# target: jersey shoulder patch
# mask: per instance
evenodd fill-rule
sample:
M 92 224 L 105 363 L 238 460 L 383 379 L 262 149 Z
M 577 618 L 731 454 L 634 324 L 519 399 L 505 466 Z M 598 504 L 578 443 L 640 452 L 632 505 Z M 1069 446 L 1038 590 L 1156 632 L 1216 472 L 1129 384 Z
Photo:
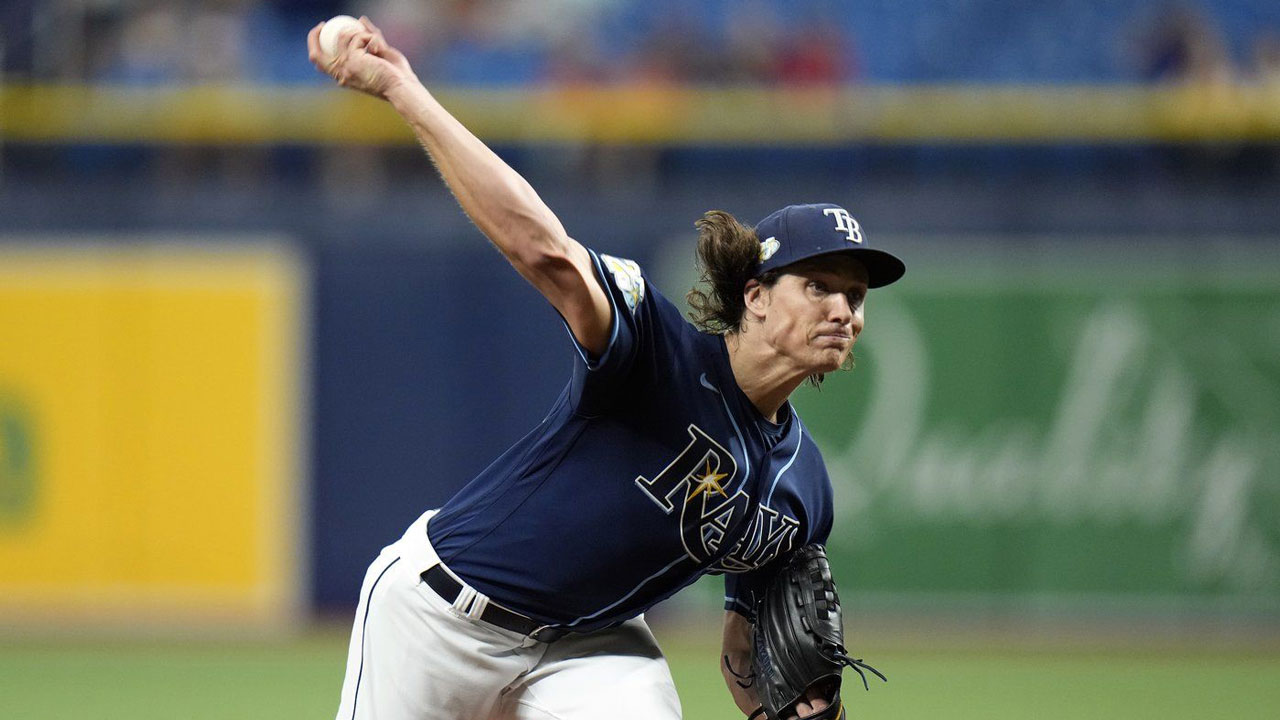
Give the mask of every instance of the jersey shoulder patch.
M 621 292 L 629 311 L 634 315 L 637 307 L 644 298 L 645 290 L 644 280 L 639 265 L 632 260 L 601 254 L 600 258 L 606 271 L 612 275 L 616 286 Z

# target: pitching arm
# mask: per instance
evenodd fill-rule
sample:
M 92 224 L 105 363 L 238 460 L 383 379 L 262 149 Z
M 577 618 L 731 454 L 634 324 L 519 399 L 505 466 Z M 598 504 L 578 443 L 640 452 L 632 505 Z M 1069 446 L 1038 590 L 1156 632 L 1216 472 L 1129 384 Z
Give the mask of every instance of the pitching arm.
M 464 211 L 511 263 L 563 316 L 576 339 L 588 351 L 599 356 L 607 347 L 611 326 L 611 311 L 608 298 L 594 275 L 593 263 L 585 247 L 568 236 L 561 223 L 525 179 L 505 163 L 446 110 L 420 82 L 401 53 L 387 43 L 381 32 L 366 18 L 360 18 L 366 31 L 343 34 L 336 58 L 325 57 L 317 42 L 322 23 L 308 34 L 309 57 L 318 68 L 335 78 L 340 84 L 388 101 L 410 126 Z

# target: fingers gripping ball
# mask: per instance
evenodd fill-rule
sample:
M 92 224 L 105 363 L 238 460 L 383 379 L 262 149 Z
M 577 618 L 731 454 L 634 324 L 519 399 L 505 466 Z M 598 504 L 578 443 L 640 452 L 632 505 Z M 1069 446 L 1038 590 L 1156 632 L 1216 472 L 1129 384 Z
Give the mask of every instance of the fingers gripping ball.
M 796 706 L 819 691 L 828 704 L 822 711 L 808 716 L 814 720 L 842 720 L 846 717 L 839 693 L 842 670 L 845 665 L 855 668 L 866 683 L 865 669 L 884 679 L 878 671 L 849 656 L 844 647 L 842 613 L 824 547 L 814 544 L 799 549 L 790 556 L 766 589 L 758 604 L 753 632 L 752 668 L 756 687 L 762 706 L 753 717 L 762 713 L 769 720 L 785 720 L 796 715 Z
M 340 42 L 344 34 L 348 35 L 367 30 L 358 19 L 348 15 L 338 15 L 325 22 L 319 34 L 318 40 L 320 49 L 327 59 L 331 59 L 337 56 L 341 50 Z

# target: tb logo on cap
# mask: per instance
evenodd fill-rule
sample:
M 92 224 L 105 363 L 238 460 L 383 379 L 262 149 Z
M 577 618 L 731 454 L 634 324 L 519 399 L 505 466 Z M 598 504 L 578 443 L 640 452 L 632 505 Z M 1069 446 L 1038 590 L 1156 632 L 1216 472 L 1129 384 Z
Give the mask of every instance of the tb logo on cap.
M 822 211 L 824 215 L 835 217 L 836 230 L 846 234 L 848 240 L 853 243 L 858 244 L 862 244 L 863 240 L 860 227 L 856 219 L 851 216 L 844 208 L 826 208 Z

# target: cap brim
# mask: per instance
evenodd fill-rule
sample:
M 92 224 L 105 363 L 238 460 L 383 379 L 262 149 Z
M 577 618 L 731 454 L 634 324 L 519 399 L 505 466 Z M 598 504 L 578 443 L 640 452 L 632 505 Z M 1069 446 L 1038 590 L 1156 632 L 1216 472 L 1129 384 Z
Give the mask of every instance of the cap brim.
M 895 282 L 903 277 L 906 270 L 905 263 L 894 255 L 882 250 L 872 248 L 850 249 L 867 269 L 869 279 L 868 288 L 877 288 L 886 286 Z
M 868 288 L 872 289 L 886 286 L 895 282 L 904 276 L 906 269 L 904 262 L 890 253 L 879 249 L 860 247 L 848 247 L 811 255 L 795 262 L 822 257 L 840 255 L 852 257 L 860 262 L 868 272 Z

